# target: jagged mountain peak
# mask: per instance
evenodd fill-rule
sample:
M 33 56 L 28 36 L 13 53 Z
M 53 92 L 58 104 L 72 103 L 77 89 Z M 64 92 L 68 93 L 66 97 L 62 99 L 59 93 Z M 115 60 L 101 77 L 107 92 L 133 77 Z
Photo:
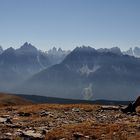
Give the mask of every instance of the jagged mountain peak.
M 54 47 L 52 49 L 48 50 L 47 54 L 50 55 L 66 55 L 70 53 L 70 51 L 67 51 L 60 48 L 56 49 L 58 48 Z
M 11 53 L 15 52 L 15 49 L 12 47 L 7 48 L 4 52 L 5 53 Z
M 118 54 L 122 54 L 122 53 L 119 47 L 113 47 L 109 49 L 111 50 L 110 51 L 113 53 Z
M 107 52 L 119 55 L 122 55 L 122 53 L 119 47 L 115 46 L 117 47 L 107 48 L 103 48 L 97 49 L 98 52 L 103 53 L 109 53 Z
M 96 52 L 97 51 L 93 48 L 89 46 L 83 46 L 85 45 L 78 47 L 77 47 L 72 51 L 75 52 L 79 52 L 77 51 L 82 52 L 94 52 L 92 51 Z
M 82 46 L 80 47 L 76 47 L 73 52 L 81 52 L 88 53 L 86 52 L 94 53 L 92 52 L 97 53 L 110 53 L 120 55 L 122 55 L 122 53 L 119 47 L 105 48 L 96 49 L 89 46 Z
M 62 52 L 64 51 L 60 48 L 58 48 L 59 53 L 60 52 Z
M 26 42 L 18 49 L 17 50 L 17 51 L 22 52 L 37 52 L 37 48 L 31 44 L 27 42 Z

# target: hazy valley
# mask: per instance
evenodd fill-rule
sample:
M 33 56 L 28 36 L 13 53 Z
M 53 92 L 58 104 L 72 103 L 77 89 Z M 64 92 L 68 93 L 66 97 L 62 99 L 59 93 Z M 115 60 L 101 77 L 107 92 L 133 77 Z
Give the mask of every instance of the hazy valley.
M 129 55 L 123 52 L 117 47 L 109 49 L 95 49 L 88 46 L 77 47 L 72 51 L 66 51 L 59 49 L 54 48 L 46 52 L 39 50 L 31 44 L 26 42 L 25 44 L 18 49 L 9 48 L 4 51 L 1 47 L 0 62 L 0 90 L 6 92 L 18 94 L 41 95 L 51 97 L 68 98 L 73 99 L 96 100 L 100 99 L 111 100 L 122 100 L 126 101 L 133 100 L 139 95 L 140 87 L 139 88 L 140 80 L 139 72 L 140 70 L 140 58 L 135 56 Z M 138 46 L 134 50 L 136 49 L 139 50 Z

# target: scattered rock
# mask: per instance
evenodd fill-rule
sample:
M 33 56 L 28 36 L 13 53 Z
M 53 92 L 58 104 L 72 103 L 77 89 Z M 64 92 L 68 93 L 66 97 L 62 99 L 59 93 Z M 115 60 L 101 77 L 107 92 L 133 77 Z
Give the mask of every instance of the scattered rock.
M 73 108 L 72 111 L 75 112 L 80 112 L 80 109 L 78 108 Z
M 82 133 L 76 132 L 72 135 L 77 139 L 78 139 L 82 137 L 84 137 L 84 135 Z
M 85 136 L 86 139 L 90 139 L 90 136 Z
M 4 135 L 9 136 L 11 137 L 12 135 L 12 133 L 9 133 L 9 132 Z
M 21 128 L 22 126 L 23 125 L 13 124 L 7 124 L 6 126 L 10 128 Z
M 120 106 L 113 106 L 105 105 L 100 108 L 103 110 L 114 110 L 115 111 L 120 110 Z
M 47 116 L 51 113 L 46 111 L 45 111 L 41 111 L 43 112 L 40 112 L 40 116 L 42 117 Z
M 21 131 L 23 132 L 19 131 L 21 132 L 20 137 L 23 137 L 27 139 L 28 138 L 29 139 L 30 137 L 30 139 L 43 140 L 43 135 L 40 133 L 33 130 L 30 130 L 26 131 Z
M 126 128 L 119 133 L 129 134 L 127 135 L 129 136 L 133 136 L 137 134 L 140 130 L 140 118 L 139 120 L 140 114 L 138 113 L 131 113 L 127 114 L 121 112 L 119 106 L 110 106 L 104 105 L 106 106 L 100 106 L 100 111 L 98 107 L 98 110 L 86 111 L 80 107 L 75 106 L 71 108 L 54 109 L 52 108 L 47 110 L 44 106 L 36 111 L 29 113 L 27 113 L 25 108 L 24 107 L 25 112 L 20 112 L 18 108 L 15 110 L 11 112 L 7 112 L 7 110 L 1 109 L 0 110 L 0 139 L 4 139 L 8 138 L 12 140 L 15 136 L 19 137 L 24 140 L 42 140 L 48 135 L 52 132 L 51 131 L 58 127 L 58 128 L 65 125 L 77 125 L 81 123 L 81 124 L 85 122 L 94 123 L 91 127 L 93 131 L 93 135 L 92 133 L 86 134 L 83 127 L 80 132 L 80 128 L 75 130 L 71 132 L 73 139 L 90 140 L 98 139 L 98 136 L 96 134 L 96 125 L 102 128 L 110 125 L 114 125 L 113 128 L 118 129 L 119 126 L 123 125 L 128 126 L 130 125 L 129 129 Z M 102 139 L 106 139 L 107 137 L 106 131 L 101 130 L 100 137 Z M 118 132 L 112 130 L 112 134 L 111 132 L 112 137 L 117 139 L 118 137 Z M 65 136 L 61 136 L 61 140 L 66 140 Z M 30 117 L 28 119 L 28 116 L 32 116 Z M 94 133 L 95 130 L 95 135 Z
M 3 115 L 0 117 L 7 118 L 11 118 L 11 116 L 9 115 Z
M 129 133 L 132 135 L 134 135 L 136 133 L 133 131 Z
M 66 138 L 62 138 L 59 140 L 66 140 Z
M 7 122 L 7 118 L 4 118 L 0 117 L 0 123 L 4 123 Z
M 23 130 L 19 129 L 17 131 L 16 129 L 15 135 L 19 136 L 22 135 L 22 131 Z
M 0 123 L 12 123 L 11 119 L 10 118 L 6 118 L 0 117 Z
M 31 114 L 32 113 L 22 112 L 18 112 L 18 115 L 24 117 L 29 117 Z

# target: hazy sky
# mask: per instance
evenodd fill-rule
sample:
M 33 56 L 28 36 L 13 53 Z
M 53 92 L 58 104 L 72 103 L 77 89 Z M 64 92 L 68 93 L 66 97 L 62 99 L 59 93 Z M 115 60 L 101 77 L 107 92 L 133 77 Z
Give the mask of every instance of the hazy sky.
M 140 46 L 140 0 L 0 0 L 0 44 L 5 48 L 12 46 L 16 48 L 22 45 L 26 41 L 31 43 L 37 47 L 41 49 L 47 50 L 53 46 L 60 47 L 64 49 L 72 49 L 77 46 L 88 45 L 97 48 L 105 47 L 109 48 L 115 46 L 119 46 L 123 50 L 124 50 L 130 47 Z

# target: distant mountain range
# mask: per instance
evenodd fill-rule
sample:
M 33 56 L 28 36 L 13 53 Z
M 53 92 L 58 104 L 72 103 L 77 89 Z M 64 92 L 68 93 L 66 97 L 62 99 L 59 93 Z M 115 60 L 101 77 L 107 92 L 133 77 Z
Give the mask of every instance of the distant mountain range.
M 54 97 L 66 98 L 77 99 L 96 100 L 100 99 L 113 100 L 132 100 L 136 98 L 140 93 L 140 57 L 140 48 L 136 47 L 125 52 L 122 52 L 119 47 L 114 47 L 109 49 L 105 48 L 95 49 L 88 46 L 84 46 L 75 48 L 72 52 L 62 50 L 61 48 L 57 49 L 55 47 L 48 51 L 44 52 L 38 49 L 31 44 L 26 42 L 20 48 L 16 49 L 12 48 L 12 47 L 5 50 L 0 46 L 0 91 L 4 91 L 16 93 L 21 94 L 31 94 L 47 96 Z
M 99 49 L 97 50 L 93 48 L 84 46 L 82 47 L 78 47 L 71 52 L 71 53 L 67 55 L 65 59 L 59 64 L 54 65 L 36 74 L 26 81 L 14 91 L 18 93 L 23 93 L 38 94 L 53 97 L 57 97 L 77 99 L 86 99 L 90 100 L 94 99 L 121 100 L 132 100 L 136 98 L 140 93 L 140 59 L 132 56 L 126 55 L 120 51 L 121 50 L 117 47 L 109 49 Z
M 26 42 L 20 48 L 16 49 L 12 48 L 12 47 L 5 50 L 2 49 L 2 47 L 0 47 L 0 90 L 3 91 L 8 91 L 16 85 L 22 82 L 26 79 L 39 72 L 44 69 L 49 67 L 53 65 L 61 62 L 69 52 L 68 51 L 64 51 L 61 49 L 58 50 L 55 48 L 52 49 L 47 52 L 42 52 L 44 51 L 39 50 L 31 44 Z

